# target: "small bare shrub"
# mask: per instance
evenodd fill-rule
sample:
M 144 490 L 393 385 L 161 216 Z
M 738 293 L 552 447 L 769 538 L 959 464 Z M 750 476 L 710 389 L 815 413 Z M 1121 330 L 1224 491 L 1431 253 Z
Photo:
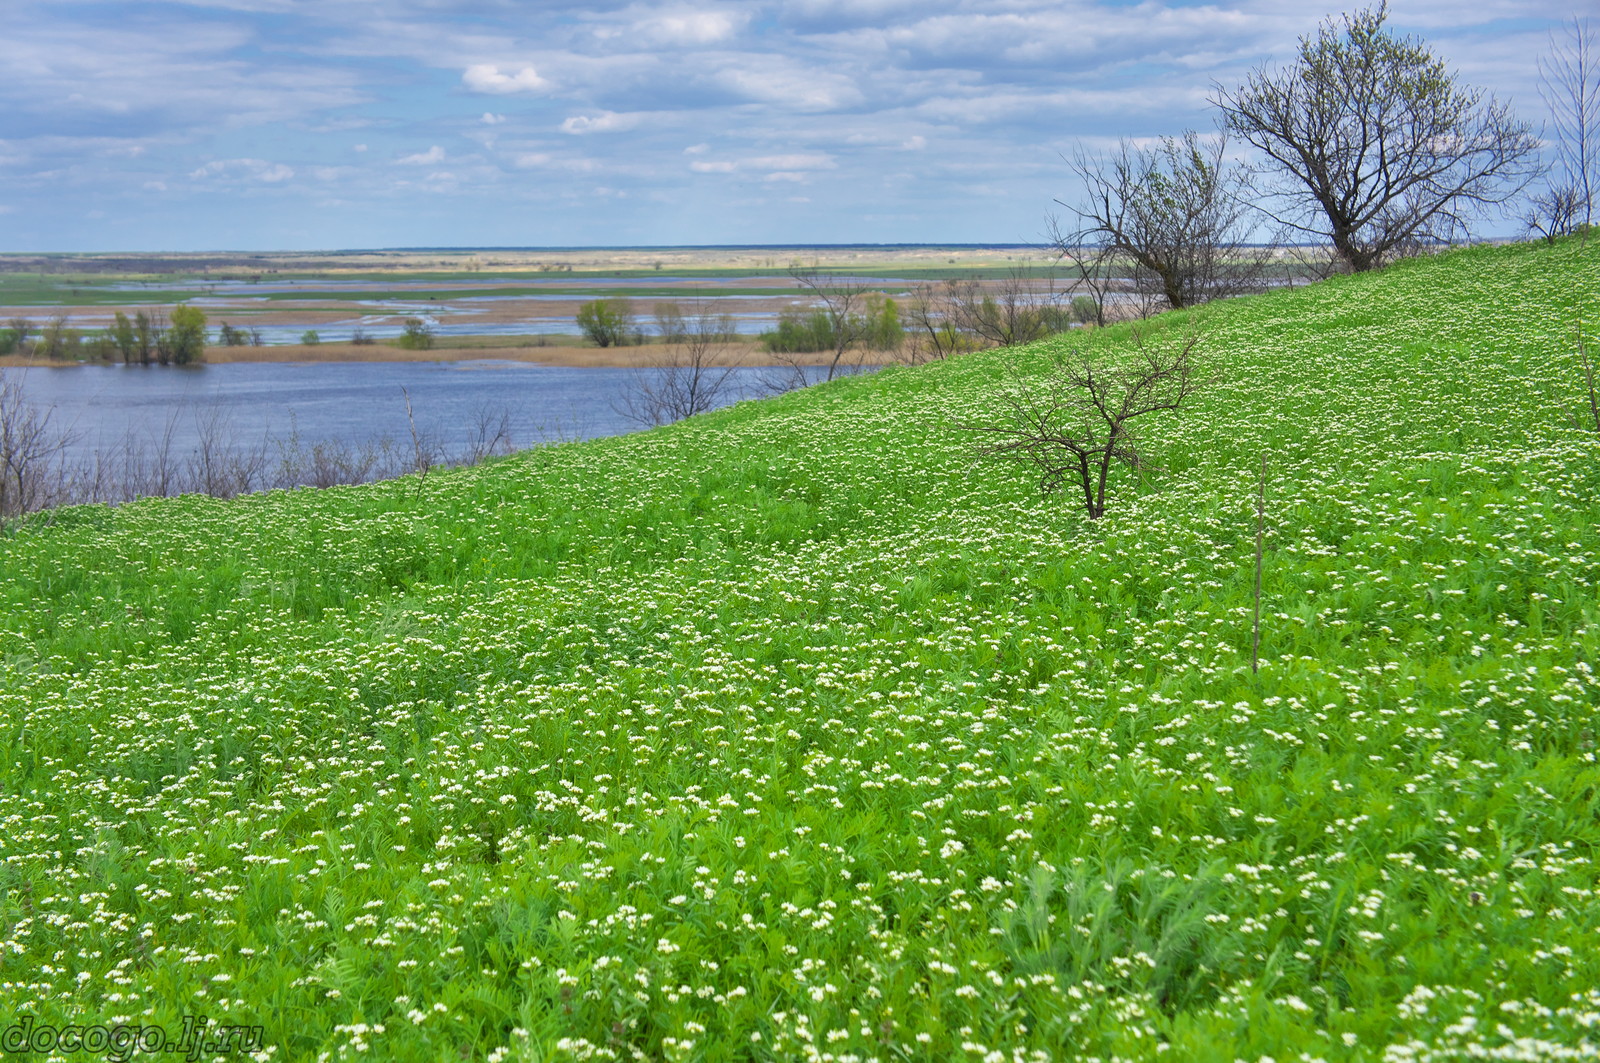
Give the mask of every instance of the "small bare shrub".
M 1140 473 L 1149 462 L 1134 421 L 1151 413 L 1178 410 L 1203 384 L 1196 353 L 1202 335 L 1194 327 L 1175 342 L 1155 343 L 1136 327 L 1132 333 L 1132 356 L 1118 362 L 1081 353 L 1062 357 L 1040 383 L 1018 380 L 1004 398 L 1004 408 L 994 422 L 961 426 L 996 440 L 980 449 L 980 454 L 1024 461 L 1039 469 L 1041 489 L 1047 494 L 1059 490 L 1079 493 L 1089 519 L 1096 520 L 1105 514 L 1108 478 L 1113 465 L 1123 464 Z

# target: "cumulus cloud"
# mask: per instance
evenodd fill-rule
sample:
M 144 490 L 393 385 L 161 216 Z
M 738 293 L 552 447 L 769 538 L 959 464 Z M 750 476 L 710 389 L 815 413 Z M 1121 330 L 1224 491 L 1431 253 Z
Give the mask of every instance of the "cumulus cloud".
M 642 116 L 638 114 L 621 114 L 613 112 L 603 112 L 592 116 L 571 116 L 563 121 L 560 128 L 566 133 L 578 135 L 592 133 L 625 131 L 634 127 L 638 124 Z
M 400 165 L 417 165 L 421 166 L 438 164 L 446 159 L 446 151 L 440 145 L 433 145 L 425 152 L 404 156 L 395 161 Z
M 538 74 L 532 66 L 525 66 L 513 74 L 503 74 L 495 64 L 482 63 L 469 66 L 462 75 L 462 82 L 470 90 L 481 93 L 501 95 L 544 90 L 549 86 L 548 82 Z
M 1063 194 L 1060 151 L 1211 126 L 1210 85 L 1234 83 L 1259 62 L 1286 62 L 1325 10 L 1250 0 L 746 0 L 599 0 L 577 7 L 540 0 L 317 0 L 180 0 L 140 5 L 128 20 L 89 20 L 77 4 L 23 0 L 0 33 L 0 113 L 5 115 L 0 167 L 12 211 L 0 239 L 38 244 L 93 241 L 68 205 L 103 192 L 147 201 L 147 212 L 130 211 L 126 239 L 161 243 L 197 187 L 273 193 L 239 230 L 276 235 L 296 210 L 322 209 L 331 189 L 362 188 L 341 205 L 337 226 L 306 229 L 333 243 L 379 239 L 387 222 L 357 221 L 363 211 L 401 211 L 426 188 L 451 189 L 460 210 L 430 201 L 440 226 L 460 225 L 463 240 L 508 201 L 581 203 L 594 195 L 596 173 L 638 202 L 669 205 L 646 217 L 572 209 L 551 225 L 546 238 L 598 243 L 648 231 L 664 242 L 759 233 L 768 238 L 866 239 L 978 239 L 1031 233 L 1052 199 Z M 1394 0 L 1389 24 L 1397 33 L 1418 33 L 1466 79 L 1540 117 L 1533 60 L 1572 0 L 1487 0 L 1466 10 L 1450 0 Z M 788 211 L 783 196 L 829 178 L 833 214 Z M 981 179 L 995 195 L 973 210 L 973 184 Z M 901 196 L 906 171 L 915 169 L 916 202 Z M 513 134 L 541 127 L 542 140 Z
M 723 42 L 735 36 L 749 18 L 745 12 L 702 10 L 687 10 L 644 18 L 637 23 L 634 32 L 643 41 L 661 44 L 703 46 Z

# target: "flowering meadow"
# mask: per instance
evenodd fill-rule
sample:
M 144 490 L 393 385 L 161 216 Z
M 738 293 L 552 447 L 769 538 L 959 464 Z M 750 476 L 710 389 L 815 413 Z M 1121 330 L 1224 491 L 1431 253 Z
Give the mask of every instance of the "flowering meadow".
M 1600 1059 L 1600 439 L 1588 411 L 1576 331 L 1600 318 L 1600 251 L 1569 242 L 1469 249 L 1205 309 L 1199 322 L 1211 383 L 1192 406 L 1143 426 L 1157 467 L 1115 474 L 1107 517 L 1094 523 L 1018 465 L 982 460 L 963 425 L 991 415 L 999 395 L 1078 347 L 1117 358 L 1126 326 L 836 382 L 631 436 L 541 448 L 478 467 L 364 486 L 63 509 L 7 529 L 0 549 L 0 1022 L 262 1025 L 265 1058 L 417 1060 L 1363 1060 Z M 1257 507 L 1266 457 L 1260 672 L 1251 671 Z M 1146 323 L 1146 343 L 1192 326 L 1178 313 Z

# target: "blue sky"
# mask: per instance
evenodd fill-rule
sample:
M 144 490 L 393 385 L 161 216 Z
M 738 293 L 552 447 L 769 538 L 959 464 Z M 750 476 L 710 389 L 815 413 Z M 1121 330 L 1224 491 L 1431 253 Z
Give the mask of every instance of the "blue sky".
M 1215 125 L 1207 94 L 1264 62 L 1289 62 L 1298 38 L 1339 9 L 1261 0 L 1227 3 L 1090 0 L 779 0 L 558 4 L 537 0 L 5 0 L 0 62 L 0 251 L 329 249 L 375 247 L 1038 241 L 1057 200 L 1075 196 L 1063 153 Z M 1535 61 L 1576 0 L 1392 0 L 1389 27 L 1425 38 L 1468 82 L 1496 94 L 1538 125 Z

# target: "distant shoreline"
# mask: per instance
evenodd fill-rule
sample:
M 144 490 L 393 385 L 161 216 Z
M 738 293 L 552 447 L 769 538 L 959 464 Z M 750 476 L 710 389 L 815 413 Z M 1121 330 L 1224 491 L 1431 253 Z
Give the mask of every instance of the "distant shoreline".
M 190 367 L 134 366 L 158 371 L 164 369 L 202 369 L 208 366 L 241 363 L 296 363 L 303 364 L 510 361 L 570 368 L 646 368 L 664 363 L 672 354 L 671 346 L 659 344 L 604 348 L 571 346 L 456 347 L 410 350 L 384 345 L 356 345 L 345 343 L 248 347 L 207 347 L 204 362 Z M 768 352 L 755 349 L 753 344 L 728 344 L 717 352 L 717 365 L 771 367 L 779 365 Z M 11 355 L 0 357 L 0 368 L 70 369 L 85 366 L 122 364 L 114 363 L 48 360 Z M 865 351 L 862 363 L 877 366 L 895 364 L 894 352 Z M 794 356 L 801 365 L 827 365 L 832 359 L 831 351 Z M 859 352 L 852 352 L 846 359 L 853 365 Z

